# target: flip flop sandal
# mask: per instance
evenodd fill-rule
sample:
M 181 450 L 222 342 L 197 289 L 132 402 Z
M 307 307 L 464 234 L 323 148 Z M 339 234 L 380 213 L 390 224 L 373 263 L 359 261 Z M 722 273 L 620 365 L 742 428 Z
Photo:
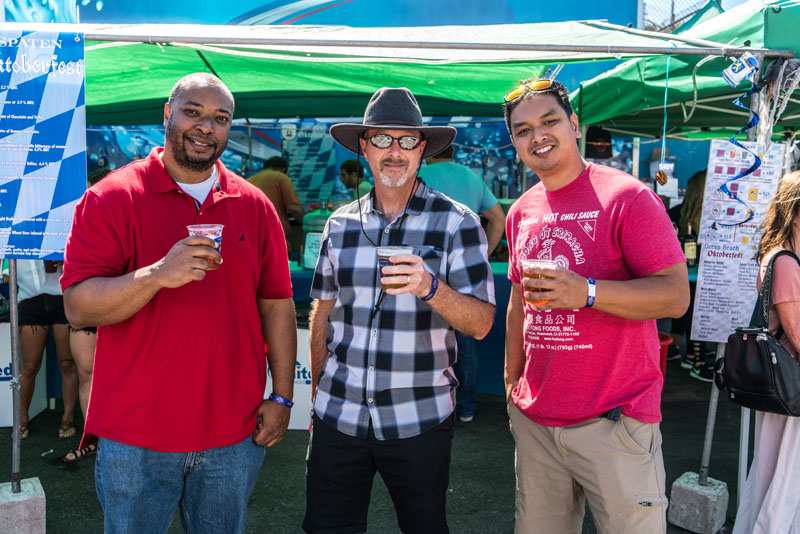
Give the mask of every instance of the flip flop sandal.
M 78 433 L 75 426 L 71 424 L 67 425 L 62 424 L 58 430 L 58 439 L 65 439 L 73 437 Z
M 70 465 L 72 464 L 76 464 L 85 458 L 96 454 L 97 450 L 97 445 L 93 443 L 81 448 L 72 449 L 60 458 L 61 463 Z

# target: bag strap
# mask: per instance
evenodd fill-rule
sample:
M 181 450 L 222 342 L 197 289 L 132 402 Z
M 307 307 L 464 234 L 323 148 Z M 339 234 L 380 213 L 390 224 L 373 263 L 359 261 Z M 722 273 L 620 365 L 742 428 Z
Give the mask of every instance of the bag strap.
M 751 321 L 751 327 L 755 327 L 767 329 L 769 322 L 769 313 L 772 303 L 772 288 L 774 273 L 774 268 L 777 258 L 784 255 L 792 257 L 800 266 L 800 259 L 792 251 L 786 250 L 781 250 L 773 255 L 767 266 L 759 295 Z M 783 328 L 779 325 L 778 329 L 775 335 L 776 339 L 780 339 L 783 334 Z

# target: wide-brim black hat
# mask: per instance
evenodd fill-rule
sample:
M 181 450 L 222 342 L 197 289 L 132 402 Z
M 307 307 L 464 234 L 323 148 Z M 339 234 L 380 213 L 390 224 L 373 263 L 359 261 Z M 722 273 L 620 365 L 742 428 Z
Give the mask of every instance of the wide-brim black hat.
M 362 123 L 342 123 L 331 126 L 330 135 L 339 143 L 353 152 L 359 152 L 359 140 L 367 129 L 372 128 L 419 131 L 423 134 L 426 144 L 423 157 L 433 156 L 441 152 L 453 142 L 456 134 L 456 129 L 448 126 L 424 126 L 420 108 L 413 94 L 406 88 L 390 88 L 384 87 L 374 93 L 366 107 Z

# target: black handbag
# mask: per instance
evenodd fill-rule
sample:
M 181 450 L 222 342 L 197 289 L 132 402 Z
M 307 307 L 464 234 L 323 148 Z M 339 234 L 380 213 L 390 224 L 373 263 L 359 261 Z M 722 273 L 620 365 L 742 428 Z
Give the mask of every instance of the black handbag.
M 800 264 L 800 259 L 791 251 L 780 251 L 771 258 L 767 267 L 763 283 L 749 327 L 739 328 L 729 337 L 724 357 L 717 361 L 715 367 L 715 383 L 720 390 L 725 391 L 734 403 L 751 409 L 791 416 L 800 416 L 800 364 L 779 341 L 783 334 L 783 329 L 780 325 L 774 335 L 768 330 L 769 311 L 771 306 L 774 263 L 779 256 L 788 255 Z

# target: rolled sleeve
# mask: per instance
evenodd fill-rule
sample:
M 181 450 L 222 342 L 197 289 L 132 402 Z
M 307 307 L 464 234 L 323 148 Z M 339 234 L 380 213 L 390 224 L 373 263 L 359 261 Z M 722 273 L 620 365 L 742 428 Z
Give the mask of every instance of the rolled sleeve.
M 330 230 L 330 219 L 324 229 L 321 241 L 319 255 L 316 266 L 311 288 L 310 295 L 312 299 L 329 300 L 336 299 L 338 292 L 333 263 L 331 259 Z
M 491 267 L 488 260 L 487 248 L 487 240 L 478 218 L 475 214 L 469 212 L 464 214 L 459 223 L 451 232 L 453 236 L 448 253 L 447 278 L 446 282 L 453 289 L 460 293 L 472 296 L 488 303 L 495 304 L 494 283 Z
M 89 189 L 76 206 L 71 230 L 66 243 L 64 270 L 60 280 L 62 291 L 91 277 L 113 277 L 120 276 L 128 272 L 130 261 L 130 245 L 125 228 L 117 222 L 121 218 L 112 216 L 111 200 L 100 196 Z

